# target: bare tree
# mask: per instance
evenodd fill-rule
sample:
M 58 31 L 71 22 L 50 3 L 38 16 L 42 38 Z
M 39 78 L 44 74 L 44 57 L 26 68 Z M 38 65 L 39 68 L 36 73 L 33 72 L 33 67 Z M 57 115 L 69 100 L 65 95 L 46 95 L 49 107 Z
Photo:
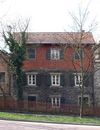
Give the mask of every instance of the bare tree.
M 85 87 L 85 82 L 86 84 L 88 77 L 91 75 L 88 73 L 93 72 L 93 65 L 94 55 L 94 51 L 93 47 L 96 46 L 95 43 L 95 41 L 91 43 L 89 44 L 91 45 L 86 44 L 86 42 L 89 36 L 93 30 L 95 27 L 96 29 L 97 23 L 93 21 L 90 25 L 90 22 L 88 27 L 87 25 L 89 24 L 87 22 L 89 13 L 88 9 L 89 5 L 88 4 L 84 11 L 81 10 L 83 9 L 79 7 L 78 11 L 78 15 L 74 15 L 76 14 L 69 12 L 71 13 L 69 13 L 73 21 L 72 31 L 73 29 L 72 33 L 69 33 L 69 37 L 70 37 L 69 43 L 71 43 L 70 46 L 75 54 L 76 54 L 76 57 L 78 57 L 78 62 L 75 61 L 73 57 L 72 59 L 72 63 L 75 71 L 76 77 L 77 78 L 78 78 L 77 76 L 80 72 L 80 78 L 76 80 L 79 80 L 80 96 L 81 97 L 80 100 L 80 117 L 82 117 L 83 113 L 83 108 L 84 104 L 83 100 Z M 86 58 L 87 56 L 87 66 L 85 63 L 86 61 L 84 60 L 83 51 Z M 87 30 L 85 33 L 85 28 L 87 26 Z M 87 49 L 88 47 L 87 51 L 88 50 L 86 53 L 86 47 Z M 86 75 L 87 74 L 89 75 Z

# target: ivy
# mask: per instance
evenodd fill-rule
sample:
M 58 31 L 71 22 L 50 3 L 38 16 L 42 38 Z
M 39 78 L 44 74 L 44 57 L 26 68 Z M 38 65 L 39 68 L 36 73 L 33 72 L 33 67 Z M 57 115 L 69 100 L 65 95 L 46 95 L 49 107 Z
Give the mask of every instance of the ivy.
M 15 33 L 18 34 L 20 37 L 20 39 L 16 40 L 17 39 L 13 36 L 17 36 L 13 34 L 11 30 L 7 32 L 8 33 L 3 32 L 3 37 L 5 41 L 9 48 L 10 52 L 10 62 L 11 68 L 13 71 L 14 77 L 15 75 L 16 82 L 17 98 L 18 100 L 23 99 L 23 82 L 24 74 L 22 70 L 24 58 L 25 58 L 26 46 L 26 38 L 27 40 L 26 36 L 26 32 L 24 31 L 19 33 Z

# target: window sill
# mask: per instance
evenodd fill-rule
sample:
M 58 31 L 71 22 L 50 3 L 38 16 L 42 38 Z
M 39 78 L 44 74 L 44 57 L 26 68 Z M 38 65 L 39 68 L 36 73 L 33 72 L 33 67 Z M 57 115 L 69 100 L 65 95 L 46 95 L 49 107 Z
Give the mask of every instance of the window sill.
M 27 87 L 37 87 L 37 85 L 27 85 Z
M 60 106 L 52 106 L 52 109 L 60 109 Z
M 49 87 L 52 88 L 62 88 L 62 86 L 59 86 L 55 85 L 57 86 L 52 85 L 52 86 Z
M 82 86 L 77 85 L 73 86 L 76 88 L 80 87 Z

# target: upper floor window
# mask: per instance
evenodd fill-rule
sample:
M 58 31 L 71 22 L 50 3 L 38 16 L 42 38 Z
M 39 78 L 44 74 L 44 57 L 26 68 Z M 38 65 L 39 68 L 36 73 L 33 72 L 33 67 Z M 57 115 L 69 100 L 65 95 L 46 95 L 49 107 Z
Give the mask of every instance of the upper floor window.
M 28 85 L 30 85 L 36 86 L 36 74 L 29 74 L 27 75 Z
M 60 74 L 51 74 L 51 85 L 54 86 L 60 86 Z
M 94 56 L 95 62 L 100 62 L 100 50 L 96 50 L 94 53 Z
M 82 84 L 82 80 L 81 73 L 76 73 L 74 77 L 75 85 L 76 86 L 81 86 Z
M 0 83 L 4 83 L 5 81 L 5 72 L 0 72 Z
M 47 59 L 56 60 L 63 59 L 64 57 L 64 51 L 62 49 L 56 48 L 52 48 L 47 50 L 47 54 L 46 55 Z
M 51 49 L 51 58 L 52 60 L 56 60 L 60 59 L 60 50 L 58 49 Z
M 35 59 L 36 55 L 36 50 L 33 48 L 28 48 L 27 50 L 28 58 L 33 59 Z
M 77 50 L 76 50 L 74 54 L 74 59 L 78 60 L 79 59 L 83 58 L 83 50 L 81 49 Z

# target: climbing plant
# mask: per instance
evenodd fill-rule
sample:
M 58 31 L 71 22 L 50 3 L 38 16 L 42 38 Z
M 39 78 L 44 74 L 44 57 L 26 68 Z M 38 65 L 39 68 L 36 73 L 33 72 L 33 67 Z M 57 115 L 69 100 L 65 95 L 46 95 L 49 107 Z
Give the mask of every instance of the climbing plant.
M 6 45 L 8 45 L 10 53 L 10 61 L 11 71 L 13 71 L 14 78 L 16 83 L 16 90 L 17 98 L 18 100 L 23 99 L 23 86 L 24 74 L 22 69 L 23 65 L 24 57 L 25 59 L 26 45 L 27 36 L 26 29 L 28 28 L 23 29 L 25 30 L 20 32 L 21 33 L 16 32 L 16 33 L 12 31 L 12 27 L 10 26 L 9 25 L 8 30 L 7 32 L 3 31 L 3 37 L 5 41 Z

